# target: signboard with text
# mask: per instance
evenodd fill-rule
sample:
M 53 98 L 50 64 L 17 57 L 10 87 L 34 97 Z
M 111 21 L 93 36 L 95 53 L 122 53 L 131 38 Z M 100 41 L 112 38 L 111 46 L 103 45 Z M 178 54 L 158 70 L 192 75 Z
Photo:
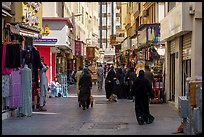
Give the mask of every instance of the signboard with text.
M 75 56 L 83 56 L 83 45 L 82 41 L 75 41 Z
M 55 43 L 59 40 L 55 38 L 43 38 L 41 39 L 34 39 L 33 42 L 43 42 L 45 43 L 48 42 L 46 43 L 51 42 L 55 42 Z

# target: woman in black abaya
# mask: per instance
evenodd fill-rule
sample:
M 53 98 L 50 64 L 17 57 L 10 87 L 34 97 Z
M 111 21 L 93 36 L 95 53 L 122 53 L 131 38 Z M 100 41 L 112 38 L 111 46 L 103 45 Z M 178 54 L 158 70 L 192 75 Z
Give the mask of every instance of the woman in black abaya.
M 144 79 L 144 72 L 145 71 L 141 70 L 139 71 L 139 75 L 134 82 L 132 88 L 132 95 L 135 96 L 135 111 L 137 120 L 140 125 L 147 124 L 149 124 L 153 122 L 154 118 L 150 113 L 149 108 L 149 97 L 153 98 L 152 88 L 149 82 L 145 77 Z

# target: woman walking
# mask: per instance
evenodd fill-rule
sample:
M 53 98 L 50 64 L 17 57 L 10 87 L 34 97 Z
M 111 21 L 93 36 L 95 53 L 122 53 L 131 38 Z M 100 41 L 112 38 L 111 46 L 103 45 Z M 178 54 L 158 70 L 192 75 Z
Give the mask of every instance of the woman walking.
M 82 106 L 84 111 L 87 107 L 88 110 L 90 103 L 90 98 L 91 94 L 92 82 L 91 76 L 88 71 L 88 69 L 86 66 L 83 70 L 82 74 L 81 75 L 81 79 L 80 77 L 79 82 L 78 84 L 80 92 L 79 93 L 79 97 L 80 103 Z
M 147 124 L 149 124 L 153 122 L 154 118 L 150 113 L 149 108 L 149 97 L 153 98 L 152 88 L 149 82 L 145 77 L 144 79 L 144 72 L 145 71 L 141 70 L 139 71 L 139 75 L 134 82 L 132 88 L 132 95 L 135 96 L 135 107 L 136 117 L 139 124 L 142 125 L 146 123 Z

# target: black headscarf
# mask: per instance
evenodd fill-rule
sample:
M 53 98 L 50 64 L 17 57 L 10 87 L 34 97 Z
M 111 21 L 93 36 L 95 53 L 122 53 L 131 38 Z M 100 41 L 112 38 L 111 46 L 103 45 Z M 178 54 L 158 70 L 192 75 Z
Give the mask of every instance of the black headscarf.
M 140 70 L 139 73 L 138 78 L 140 78 L 140 79 L 144 78 L 144 70 Z

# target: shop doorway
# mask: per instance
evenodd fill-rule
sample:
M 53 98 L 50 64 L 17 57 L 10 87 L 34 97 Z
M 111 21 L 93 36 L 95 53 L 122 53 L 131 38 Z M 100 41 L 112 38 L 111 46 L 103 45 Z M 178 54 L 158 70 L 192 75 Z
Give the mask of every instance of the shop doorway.
M 174 53 L 170 55 L 170 65 L 171 63 L 170 68 L 170 96 L 169 100 L 175 102 L 175 53 Z
M 186 94 L 186 79 L 189 77 L 191 77 L 191 60 L 190 59 L 188 60 L 183 60 L 182 65 L 182 96 L 185 96 Z

